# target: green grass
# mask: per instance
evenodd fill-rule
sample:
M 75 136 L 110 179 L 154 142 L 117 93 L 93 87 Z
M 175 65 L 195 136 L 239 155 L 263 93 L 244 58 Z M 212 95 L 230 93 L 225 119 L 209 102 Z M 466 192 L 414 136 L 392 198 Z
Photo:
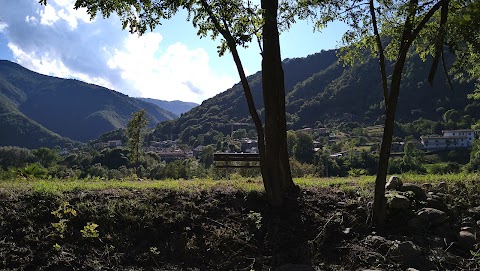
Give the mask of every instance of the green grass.
M 260 178 L 240 178 L 232 180 L 197 179 L 189 180 L 136 180 L 132 179 L 118 180 L 107 180 L 95 178 L 93 179 L 69 179 L 65 180 L 55 179 L 44 180 L 40 179 L 32 180 L 18 179 L 3 181 L 0 182 L 0 190 L 29 190 L 48 193 L 58 193 L 81 190 L 135 189 L 140 190 L 145 189 L 159 189 L 179 191 L 200 191 L 216 189 L 230 189 L 246 191 L 263 191 L 263 184 Z M 333 187 L 343 190 L 360 189 L 367 189 L 372 188 L 375 181 L 375 176 L 361 176 L 359 177 L 343 177 L 321 178 L 310 177 L 294 179 L 295 183 L 302 187 L 326 188 Z M 400 175 L 403 182 L 420 183 L 437 183 L 443 181 L 450 183 L 460 182 L 471 183 L 480 181 L 480 174 L 473 174 L 460 173 L 456 174 L 446 174 L 442 175 L 430 174 L 423 175 L 413 174 L 406 174 Z

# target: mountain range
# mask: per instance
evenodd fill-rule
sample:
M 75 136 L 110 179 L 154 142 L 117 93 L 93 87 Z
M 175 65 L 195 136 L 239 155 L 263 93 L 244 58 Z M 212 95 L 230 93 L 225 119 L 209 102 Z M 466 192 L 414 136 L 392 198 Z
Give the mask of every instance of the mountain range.
M 154 127 L 159 122 L 176 118 L 176 114 L 163 109 L 151 103 L 136 99 L 112 90 L 102 87 L 72 79 L 64 79 L 38 74 L 10 61 L 2 60 L 0 64 L 0 131 L 0 145 L 12 145 L 33 148 L 44 146 L 52 147 L 75 141 L 86 141 L 98 138 L 101 134 L 125 126 L 133 113 L 144 108 L 147 112 L 150 127 Z
M 348 67 L 338 58 L 336 50 L 327 50 L 303 58 L 287 59 L 282 62 L 285 74 L 287 121 L 288 129 L 298 129 L 306 127 L 334 127 L 342 123 L 356 122 L 362 125 L 383 124 L 384 106 L 378 60 L 367 56 L 363 61 Z M 405 65 L 396 118 L 400 122 L 406 123 L 421 119 L 440 121 L 447 110 L 454 109 L 462 113 L 467 105 L 473 102 L 466 97 L 474 88 L 473 84 L 453 82 L 453 90 L 448 86 L 445 74 L 439 71 L 431 87 L 427 80 L 430 61 L 423 62 L 418 56 L 412 55 Z M 239 82 L 231 88 L 204 102 L 175 120 L 159 123 L 153 134 L 153 138 L 159 140 L 178 137 L 186 143 L 203 134 L 205 144 L 216 143 L 211 140 L 219 131 L 226 135 L 231 132 L 231 123 L 249 123 L 251 127 L 241 127 L 250 130 L 254 129 L 248 110 L 242 87 Z M 248 77 L 255 103 L 260 116 L 263 117 L 263 102 L 261 90 L 261 71 Z M 389 73 L 393 68 L 393 64 L 389 63 L 387 68 Z
M 213 137 L 218 133 L 229 134 L 231 130 L 231 123 L 243 123 L 252 126 L 243 128 L 254 130 L 248 111 L 241 84 L 239 83 L 199 105 L 175 101 L 168 102 L 142 98 L 134 98 L 106 88 L 70 79 L 64 79 L 38 74 L 9 61 L 0 61 L 0 145 L 13 145 L 34 148 L 42 146 L 58 146 L 75 141 L 86 141 L 96 139 L 102 134 L 125 126 L 133 112 L 143 109 L 147 111 L 150 127 L 155 127 L 148 140 L 159 140 L 180 138 L 186 144 L 200 137 L 205 144 L 214 143 Z M 339 124 L 355 122 L 364 125 L 381 124 L 384 110 L 384 104 L 377 60 L 369 57 L 352 66 L 346 66 L 338 59 L 336 50 L 327 50 L 304 58 L 284 59 L 283 64 L 285 75 L 287 122 L 289 130 L 307 127 L 334 127 Z M 422 119 L 441 121 L 444 113 L 452 109 L 471 119 L 476 117 L 472 110 L 480 111 L 480 104 L 467 98 L 467 94 L 474 90 L 473 84 L 453 82 L 454 88 L 449 88 L 445 75 L 440 71 L 431 87 L 426 80 L 429 70 L 429 62 L 423 62 L 418 56 L 412 55 L 405 66 L 396 119 L 400 122 L 407 123 Z M 257 109 L 263 119 L 263 100 L 261 90 L 261 71 L 248 77 Z M 393 69 L 390 62 L 388 69 Z M 169 108 L 171 112 L 160 107 Z

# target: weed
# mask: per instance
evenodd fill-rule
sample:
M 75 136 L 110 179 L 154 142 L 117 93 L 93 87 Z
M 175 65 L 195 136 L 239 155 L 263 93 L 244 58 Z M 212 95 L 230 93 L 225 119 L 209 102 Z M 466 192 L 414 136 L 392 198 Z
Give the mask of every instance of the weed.
M 82 232 L 82 237 L 87 238 L 98 238 L 99 236 L 99 231 L 97 230 L 98 224 L 92 222 L 88 222 L 86 226 L 84 226 L 83 230 L 80 230 L 81 234 Z
M 61 250 L 61 246 L 57 243 L 56 242 L 54 246 L 53 244 L 53 249 L 58 252 L 59 251 Z
M 64 234 L 67 230 L 67 223 L 70 219 L 72 217 L 76 216 L 77 214 L 76 210 L 72 208 L 68 202 L 64 202 L 57 210 L 51 212 L 51 214 L 58 218 L 60 220 L 57 222 L 51 223 L 56 233 L 49 234 L 52 236 L 58 236 L 63 239 L 64 238 Z
M 260 213 L 252 211 L 250 211 L 250 213 L 246 216 L 248 217 L 250 221 L 252 221 L 257 229 L 260 229 L 262 226 L 262 215 Z
M 150 248 L 149 250 L 151 254 L 155 255 L 159 255 L 160 253 L 160 252 L 157 247 L 150 247 Z

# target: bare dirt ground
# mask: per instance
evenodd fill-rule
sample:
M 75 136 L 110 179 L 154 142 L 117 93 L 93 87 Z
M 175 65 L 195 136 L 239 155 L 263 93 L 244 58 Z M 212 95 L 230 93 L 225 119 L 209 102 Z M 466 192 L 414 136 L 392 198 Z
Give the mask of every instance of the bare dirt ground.
M 479 190 L 477 184 L 423 185 L 427 199 L 409 191 L 390 192 L 389 201 L 396 201 L 395 197 L 409 199 L 409 204 L 390 203 L 387 227 L 381 231 L 368 227 L 370 197 L 358 191 L 342 191 L 337 188 L 302 188 L 299 197 L 280 210 L 273 210 L 267 203 L 262 193 L 241 191 L 227 188 L 188 192 L 154 189 L 115 189 L 95 191 L 78 191 L 55 194 L 20 190 L 0 191 L 0 270 L 363 270 L 367 269 L 392 270 L 476 270 L 480 261 L 476 246 L 477 219 L 480 219 Z M 425 218 L 425 210 L 434 208 L 442 213 Z

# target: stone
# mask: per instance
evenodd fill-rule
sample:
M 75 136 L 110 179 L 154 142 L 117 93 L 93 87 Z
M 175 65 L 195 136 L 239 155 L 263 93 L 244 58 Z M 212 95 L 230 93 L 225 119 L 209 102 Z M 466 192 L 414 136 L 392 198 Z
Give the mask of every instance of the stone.
M 468 213 L 474 217 L 474 218 L 478 220 L 479 218 L 480 220 L 480 206 L 478 206 L 468 209 Z
M 461 247 L 467 249 L 471 249 L 477 242 L 476 237 L 475 235 L 468 231 L 463 231 L 463 230 L 459 232 L 458 236 L 458 240 Z
M 465 227 L 461 227 L 461 231 L 467 231 L 473 234 L 474 235 L 476 235 L 476 232 L 474 228 L 473 227 L 469 227 L 467 226 Z
M 433 187 L 434 186 L 430 183 L 424 183 L 420 186 L 424 189 L 427 190 L 427 191 L 432 189 Z
M 391 176 L 385 187 L 386 190 L 396 190 L 404 184 L 398 176 Z
M 420 271 L 418 269 L 412 268 L 407 268 L 406 271 Z
M 422 201 L 425 201 L 427 198 L 426 194 L 422 188 L 414 184 L 408 183 L 406 183 L 397 189 L 400 191 L 406 192 L 409 191 L 413 192 L 415 195 L 415 199 Z
M 464 227 L 470 227 L 474 226 L 476 222 L 474 218 L 470 217 L 467 216 L 462 219 L 461 224 Z
M 480 227 L 480 220 L 477 220 L 476 223 L 477 227 Z
M 415 258 L 421 255 L 421 251 L 419 247 L 415 245 L 412 241 L 408 241 L 402 242 L 396 241 L 390 248 L 388 252 L 390 255 L 398 261 L 404 263 L 415 263 L 417 259 Z
M 436 190 L 443 192 L 447 192 L 446 191 L 448 187 L 446 182 L 442 181 L 443 182 L 439 182 L 436 186 Z
M 405 196 L 398 194 L 394 194 L 391 198 L 389 202 L 391 208 L 394 209 L 398 209 L 403 210 L 408 209 L 411 205 L 411 201 Z
M 451 225 L 448 224 L 450 223 L 444 223 L 431 229 L 431 233 L 432 232 L 437 236 L 447 237 L 451 235 L 452 234 L 452 230 Z
M 437 226 L 442 224 L 446 221 L 447 217 L 446 213 L 440 210 L 432 208 L 423 208 L 417 212 L 417 218 L 424 221 L 433 226 Z
M 445 204 L 440 200 L 438 198 L 430 197 L 431 198 L 427 198 L 426 203 L 427 201 L 427 207 L 428 207 L 440 210 L 446 212 L 448 211 L 448 206 Z
M 365 238 L 365 242 L 370 246 L 375 249 L 383 253 L 387 252 L 393 243 L 393 241 L 387 239 L 381 236 L 375 235 L 370 235 Z
M 424 229 L 428 226 L 428 222 L 424 220 L 417 218 L 419 217 L 414 217 L 408 221 L 408 228 L 413 231 L 420 231 Z

